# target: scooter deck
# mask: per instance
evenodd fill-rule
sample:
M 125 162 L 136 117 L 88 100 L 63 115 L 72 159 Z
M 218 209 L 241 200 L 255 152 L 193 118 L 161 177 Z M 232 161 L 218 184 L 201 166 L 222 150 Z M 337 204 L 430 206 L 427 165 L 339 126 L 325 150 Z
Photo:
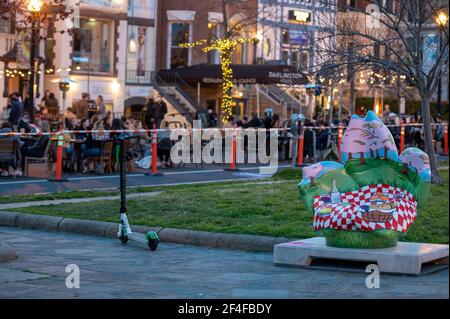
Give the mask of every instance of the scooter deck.
M 144 243 L 148 243 L 147 239 L 146 238 L 145 234 L 134 232 L 127 234 L 127 236 L 128 238 L 135 241 Z

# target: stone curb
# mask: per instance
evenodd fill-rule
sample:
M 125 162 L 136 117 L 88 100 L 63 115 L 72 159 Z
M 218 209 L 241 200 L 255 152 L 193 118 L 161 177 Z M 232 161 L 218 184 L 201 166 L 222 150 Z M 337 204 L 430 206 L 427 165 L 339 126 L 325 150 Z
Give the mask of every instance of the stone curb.
M 131 225 L 133 231 L 146 234 L 149 230 L 157 232 L 161 241 L 171 243 L 184 244 L 215 248 L 220 248 L 261 252 L 273 252 L 273 245 L 293 240 L 285 237 L 276 237 L 255 235 L 235 234 L 219 233 L 181 229 L 155 227 L 151 227 L 139 225 Z M 118 223 L 95 221 L 51 216 L 9 212 L 0 211 L 0 226 L 15 227 L 74 233 L 104 237 L 115 238 L 117 234 Z

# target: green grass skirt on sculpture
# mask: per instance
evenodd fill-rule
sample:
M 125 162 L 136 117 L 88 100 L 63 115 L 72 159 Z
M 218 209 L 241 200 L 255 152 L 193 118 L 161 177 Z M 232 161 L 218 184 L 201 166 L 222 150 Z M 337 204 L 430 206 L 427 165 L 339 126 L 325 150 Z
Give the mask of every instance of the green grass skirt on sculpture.
M 330 229 L 324 229 L 323 234 L 326 239 L 326 244 L 329 246 L 345 248 L 355 248 L 372 249 L 394 247 L 397 245 L 398 238 L 398 234 L 396 231 L 387 229 L 368 232 L 358 231 L 349 231 Z

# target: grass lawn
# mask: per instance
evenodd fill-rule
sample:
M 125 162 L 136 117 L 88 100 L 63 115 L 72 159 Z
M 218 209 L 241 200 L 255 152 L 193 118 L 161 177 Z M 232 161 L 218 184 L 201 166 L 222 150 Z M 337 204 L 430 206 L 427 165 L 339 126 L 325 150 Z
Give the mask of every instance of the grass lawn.
M 273 184 L 253 184 L 243 182 L 165 187 L 163 193 L 156 196 L 131 199 L 126 202 L 131 223 L 136 224 L 221 232 L 254 234 L 304 238 L 315 235 L 312 229 L 312 215 L 305 210 L 297 188 L 299 170 L 288 169 L 272 178 L 279 181 Z M 425 206 L 419 210 L 417 219 L 407 234 L 401 236 L 401 240 L 441 243 L 449 243 L 448 196 L 448 171 L 440 171 L 446 182 L 442 185 L 431 185 L 431 194 Z M 69 204 L 22 208 L 13 210 L 22 212 L 105 221 L 118 221 L 119 201 L 96 201 L 82 204 Z M 149 188 L 141 188 L 134 191 L 149 191 Z

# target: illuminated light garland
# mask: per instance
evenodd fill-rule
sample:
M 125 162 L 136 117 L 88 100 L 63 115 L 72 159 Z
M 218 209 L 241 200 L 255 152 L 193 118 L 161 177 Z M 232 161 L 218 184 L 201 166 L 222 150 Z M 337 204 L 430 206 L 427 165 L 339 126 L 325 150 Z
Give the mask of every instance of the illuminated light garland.
M 253 42 L 258 41 L 257 38 L 248 39 L 240 38 L 234 39 L 227 38 L 223 39 L 217 39 L 209 41 L 204 39 L 191 43 L 186 43 L 180 44 L 180 47 L 185 48 L 192 48 L 197 46 L 208 45 L 201 49 L 206 53 L 215 50 L 219 52 L 220 57 L 219 57 L 222 75 L 222 92 L 223 90 L 221 107 L 223 114 L 222 122 L 226 123 L 232 114 L 233 100 L 231 93 L 233 86 L 233 72 L 231 66 L 231 56 L 236 46 L 248 42 Z

